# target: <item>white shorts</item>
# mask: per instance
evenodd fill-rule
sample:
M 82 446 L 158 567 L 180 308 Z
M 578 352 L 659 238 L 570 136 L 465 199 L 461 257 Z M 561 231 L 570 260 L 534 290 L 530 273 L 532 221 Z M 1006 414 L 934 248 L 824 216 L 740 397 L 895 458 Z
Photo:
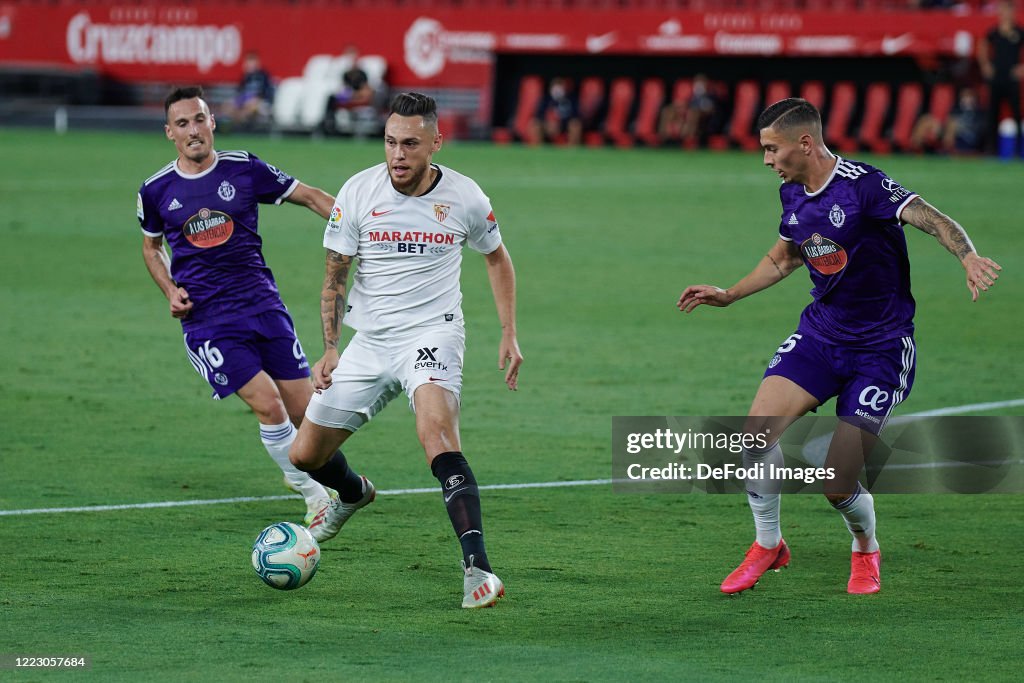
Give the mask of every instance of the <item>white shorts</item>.
M 465 349 L 465 332 L 461 324 L 426 327 L 401 337 L 374 337 L 357 332 L 341 354 L 338 365 L 332 374 L 332 386 L 313 396 L 306 416 L 316 423 L 322 424 L 317 406 L 323 406 L 338 411 L 348 411 L 361 414 L 370 419 L 403 390 L 409 398 L 410 408 L 415 411 L 414 397 L 416 389 L 423 384 L 431 383 L 451 391 L 458 400 L 461 396 L 463 361 Z

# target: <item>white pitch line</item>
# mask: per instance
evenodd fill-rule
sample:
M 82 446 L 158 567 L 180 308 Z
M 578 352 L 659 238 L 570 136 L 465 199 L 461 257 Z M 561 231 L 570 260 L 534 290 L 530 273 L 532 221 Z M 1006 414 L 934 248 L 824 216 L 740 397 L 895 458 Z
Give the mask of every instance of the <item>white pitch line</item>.
M 1010 407 L 1024 406 L 1024 398 L 1003 401 L 971 404 L 937 409 L 909 414 L 904 417 L 933 417 L 955 415 L 970 412 L 979 412 L 989 410 L 993 410 Z
M 214 499 L 156 502 L 129 504 L 11 510 L 0 510 L 0 516 L 14 516 L 38 514 L 50 514 L 76 512 L 100 512 L 125 510 L 163 508 L 270 501 L 279 500 L 302 499 L 298 494 L 269 496 L 254 496 Z M 612 479 L 596 479 L 594 480 L 583 480 L 484 485 L 478 487 L 483 490 L 499 490 L 593 486 L 612 483 Z M 406 495 L 428 493 L 440 493 L 440 488 L 407 488 L 409 489 L 378 490 L 376 495 Z
M 163 508 L 298 499 L 299 495 L 279 495 L 277 496 L 256 496 L 201 500 L 169 501 L 131 504 L 11 510 L 0 510 L 0 516 L 15 516 L 37 514 L 53 514 L 73 512 L 98 512 L 137 509 Z M 1024 398 L 1010 400 L 962 405 L 909 414 L 889 421 L 915 418 L 943 416 L 1020 406 L 1024 405 Z M 486 485 L 478 487 L 483 490 L 503 490 L 570 487 L 602 485 L 611 484 L 611 479 L 585 480 Z M 439 492 L 440 488 L 408 488 L 410 489 L 378 490 L 378 495 L 407 495 Z

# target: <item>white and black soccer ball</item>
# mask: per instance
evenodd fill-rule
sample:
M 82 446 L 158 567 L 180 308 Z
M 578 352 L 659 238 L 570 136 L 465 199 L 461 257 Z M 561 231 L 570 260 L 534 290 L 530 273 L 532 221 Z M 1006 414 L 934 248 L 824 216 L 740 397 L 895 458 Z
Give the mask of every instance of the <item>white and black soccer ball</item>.
M 306 528 L 292 522 L 278 522 L 267 527 L 261 531 L 253 546 L 251 558 L 252 564 L 257 574 L 264 583 L 276 589 L 291 590 L 301 587 L 310 581 L 318 569 L 320 557 L 320 549 L 317 542 Z

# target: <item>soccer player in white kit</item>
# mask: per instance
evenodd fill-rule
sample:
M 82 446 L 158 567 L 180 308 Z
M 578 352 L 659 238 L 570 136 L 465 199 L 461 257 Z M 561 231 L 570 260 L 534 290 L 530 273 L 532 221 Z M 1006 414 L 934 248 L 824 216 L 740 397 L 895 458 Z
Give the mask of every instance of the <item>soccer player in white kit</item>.
M 385 130 L 385 162 L 355 175 L 340 189 L 325 231 L 326 271 L 320 303 L 325 352 L 313 369 L 315 393 L 290 453 L 291 462 L 317 481 L 338 491 L 339 499 L 328 504 L 309 526 L 323 538 L 332 538 L 355 511 L 373 501 L 375 492 L 372 482 L 354 473 L 339 449 L 349 436 L 404 390 L 415 413 L 417 433 L 434 476 L 439 480 L 446 508 L 463 550 L 464 608 L 490 607 L 504 594 L 504 585 L 491 569 L 484 546 L 478 485 L 462 452 L 458 428 L 465 338 L 459 282 L 463 244 L 483 254 L 502 329 L 498 365 L 510 390 L 516 390 L 522 359 L 516 336 L 514 270 L 486 195 L 472 179 L 431 162 L 442 143 L 434 99 L 415 92 L 395 96 Z M 339 357 L 338 346 L 342 319 L 356 332 Z M 348 273 L 355 258 L 359 259 L 350 297 L 346 298 Z

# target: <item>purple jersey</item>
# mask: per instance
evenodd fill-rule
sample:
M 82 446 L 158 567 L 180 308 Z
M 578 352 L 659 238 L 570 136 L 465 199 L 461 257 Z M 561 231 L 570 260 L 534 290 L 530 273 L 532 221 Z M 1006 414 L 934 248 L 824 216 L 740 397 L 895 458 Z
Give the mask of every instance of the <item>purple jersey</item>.
M 905 206 L 917 196 L 870 165 L 838 158 L 835 169 L 823 188 L 810 195 L 801 184 L 783 184 L 780 193 L 783 210 L 780 227 L 780 237 L 797 245 L 811 275 L 813 301 L 802 313 L 798 331 L 838 344 L 868 345 L 912 335 L 915 303 L 910 290 L 909 262 L 906 241 L 899 215 Z
M 144 182 L 139 192 L 137 211 L 143 234 L 152 237 L 165 237 L 172 250 L 171 277 L 188 292 L 194 308 L 182 322 L 185 331 L 216 321 L 221 322 L 270 310 L 285 310 L 272 274 L 262 255 L 262 240 L 258 233 L 258 203 L 280 203 L 299 185 L 297 180 L 244 151 L 216 152 L 215 164 L 195 176 L 181 172 L 175 160 Z

